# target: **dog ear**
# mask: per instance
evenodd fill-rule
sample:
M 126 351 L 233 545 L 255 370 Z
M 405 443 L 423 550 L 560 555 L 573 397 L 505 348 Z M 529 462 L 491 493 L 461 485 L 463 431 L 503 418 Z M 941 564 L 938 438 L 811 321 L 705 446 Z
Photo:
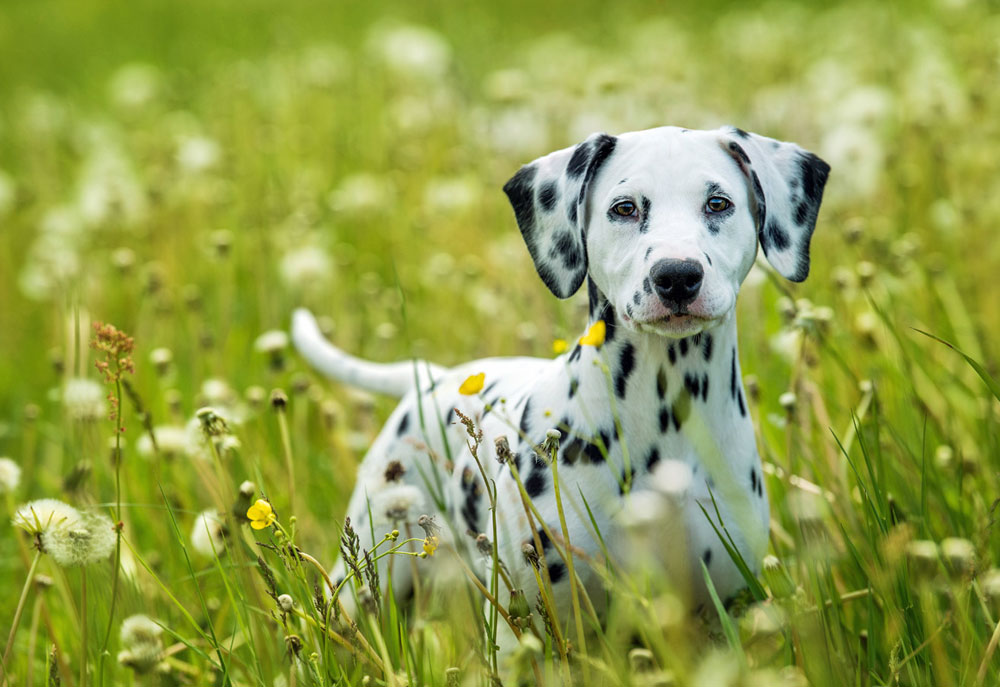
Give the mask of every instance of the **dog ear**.
M 720 144 L 734 160 L 747 178 L 756 206 L 753 210 L 757 224 L 759 242 L 767 259 L 778 272 L 791 281 L 801 282 L 808 276 L 810 263 L 809 248 L 830 167 L 822 159 L 792 143 L 782 142 L 728 126 Z
M 522 167 L 503 187 L 515 212 L 516 220 L 541 279 L 558 298 L 569 298 L 579 289 L 587 272 L 587 256 L 585 243 L 586 203 L 588 188 L 601 165 L 614 151 L 617 139 L 605 134 L 593 134 L 583 142 L 573 147 L 551 153 Z

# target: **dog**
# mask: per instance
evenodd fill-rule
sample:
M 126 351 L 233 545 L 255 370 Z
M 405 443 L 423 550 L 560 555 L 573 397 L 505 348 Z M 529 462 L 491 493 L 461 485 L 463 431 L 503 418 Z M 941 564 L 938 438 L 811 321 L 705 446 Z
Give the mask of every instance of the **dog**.
M 804 281 L 810 268 L 810 244 L 829 171 L 825 161 L 795 145 L 730 127 L 709 131 L 664 127 L 618 135 L 599 134 L 523 166 L 503 187 L 540 279 L 558 298 L 569 298 L 585 284 L 589 295 L 589 324 L 579 342 L 557 358 L 488 358 L 445 369 L 422 361 L 380 364 L 355 358 L 327 343 L 308 310 L 293 313 L 292 338 L 300 354 L 320 372 L 352 385 L 402 398 L 362 462 L 347 514 L 368 549 L 393 528 L 419 537 L 418 518 L 442 505 L 440 542 L 491 566 L 494 531 L 487 488 L 456 412 L 469 416 L 483 433 L 478 462 L 496 488 L 496 552 L 513 585 L 533 600 L 539 588 L 528 558 L 543 558 L 556 608 L 569 609 L 570 574 L 549 453 L 554 449 L 562 508 L 577 578 L 599 604 L 601 581 L 590 561 L 625 557 L 620 516 L 629 499 L 650 488 L 666 464 L 686 475 L 680 504 L 649 546 L 667 551 L 668 571 L 697 603 L 708 600 L 702 564 L 721 599 L 734 595 L 747 584 L 729 549 L 735 549 L 755 574 L 768 544 L 769 506 L 739 364 L 735 307 L 739 289 L 761 249 L 771 266 L 789 281 Z M 395 594 L 404 596 L 413 585 L 411 565 L 397 565 L 391 573 Z M 504 464 L 494 459 L 494 440 L 505 436 L 511 452 Z M 527 514 L 520 484 L 538 512 Z M 502 606 L 510 602 L 505 585 L 500 585 Z M 475 536 L 485 543 L 487 551 L 476 553 Z M 333 573 L 343 579 L 343 562 Z

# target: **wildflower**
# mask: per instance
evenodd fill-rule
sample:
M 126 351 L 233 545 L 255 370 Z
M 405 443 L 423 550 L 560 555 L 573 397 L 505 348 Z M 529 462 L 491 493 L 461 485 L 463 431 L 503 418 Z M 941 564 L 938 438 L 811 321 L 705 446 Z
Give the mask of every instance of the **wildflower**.
M 957 578 L 973 570 L 976 557 L 975 547 L 971 541 L 963 538 L 950 537 L 942 540 L 940 546 L 942 557 L 950 573 Z
M 797 399 L 796 395 L 792 392 L 786 392 L 781 394 L 778 400 L 781 407 L 789 412 L 793 411 L 796 405 Z
M 225 549 L 228 531 L 217 510 L 210 509 L 202 512 L 196 518 L 190 536 L 192 546 L 196 552 L 205 557 L 215 557 Z
M 161 637 L 162 629 L 155 621 L 144 615 L 138 614 L 126 618 L 122 623 L 120 630 L 120 641 L 122 648 L 117 657 L 120 663 L 140 674 L 146 673 L 153 669 L 162 659 L 163 646 Z
M 191 136 L 182 140 L 178 145 L 176 159 L 179 165 L 183 170 L 195 173 L 205 171 L 213 167 L 219 162 L 222 153 L 220 145 L 213 139 L 202 136 Z
M 476 395 L 484 388 L 485 378 L 485 373 L 481 372 L 470 376 L 463 381 L 459 388 L 459 393 L 465 395 Z
M 184 454 L 186 450 L 188 438 L 186 428 L 176 425 L 161 425 L 154 428 L 153 432 L 156 442 L 155 448 L 150 433 L 145 433 L 136 441 L 136 451 L 145 458 L 152 458 L 158 449 L 160 455 L 167 459 L 173 459 Z
M 286 594 L 282 594 L 277 597 L 277 602 L 279 606 L 283 612 L 287 613 L 292 611 L 294 606 L 294 600 L 290 595 Z
M 20 467 L 11 459 L 7 457 L 0 457 L 0 494 L 6 493 L 10 493 L 17 489 L 20 481 L 21 471 Z
M 568 344 L 565 339 L 557 338 L 552 343 L 552 348 L 553 352 L 557 355 L 564 353 L 568 348 Z
M 60 566 L 67 567 L 86 566 L 106 559 L 114 549 L 116 542 L 116 528 L 109 517 L 91 512 L 83 512 L 78 522 L 72 525 L 48 529 L 40 535 L 44 548 Z
M 439 544 L 439 538 L 436 536 L 429 536 L 424 539 L 422 544 L 423 552 L 429 556 L 433 556 Z
M 578 344 L 598 347 L 604 343 L 606 335 L 606 323 L 599 319 L 592 324 L 585 335 L 581 336 Z
M 401 521 L 412 521 L 411 515 L 423 508 L 423 495 L 419 488 L 411 485 L 400 485 L 387 488 L 373 496 L 371 506 L 374 513 L 392 522 Z
M 308 291 L 321 289 L 328 284 L 333 275 L 333 264 L 328 255 L 320 248 L 313 246 L 301 246 L 288 251 L 282 257 L 279 264 L 279 274 L 286 286 L 293 289 L 299 289 Z
M 82 422 L 92 422 L 103 418 L 107 413 L 104 391 L 100 384 L 92 380 L 84 378 L 70 378 L 65 382 L 62 393 L 62 403 L 68 415 L 74 420 Z
M 284 352 L 288 348 L 289 338 L 286 332 L 279 330 L 269 330 L 258 336 L 254 343 L 254 349 L 268 356 L 272 369 L 277 370 L 283 369 L 284 361 Z
M 37 535 L 55 528 L 70 528 L 79 526 L 82 520 L 82 515 L 78 510 L 63 502 L 55 499 L 40 499 L 24 504 L 16 510 L 12 522 L 16 526 L 31 534 Z
M 275 522 L 276 518 L 270 503 L 263 499 L 258 499 L 247 511 L 246 515 L 250 522 L 252 528 L 258 530 L 264 529 L 270 526 Z
M 377 30 L 369 40 L 369 49 L 389 70 L 399 76 L 433 80 L 440 79 L 446 72 L 450 63 L 451 49 L 440 34 L 426 27 L 415 25 L 403 25 Z

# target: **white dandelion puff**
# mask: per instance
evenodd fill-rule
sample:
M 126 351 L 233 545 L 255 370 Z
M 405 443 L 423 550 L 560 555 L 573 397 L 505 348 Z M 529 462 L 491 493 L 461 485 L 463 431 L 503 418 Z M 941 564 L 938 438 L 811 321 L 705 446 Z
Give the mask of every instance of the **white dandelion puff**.
M 446 73 L 450 63 L 451 53 L 450 47 L 441 35 L 428 28 L 415 25 L 403 25 L 378 29 L 372 35 L 368 43 L 369 50 L 392 72 L 399 76 L 427 79 L 438 79 Z
M 415 513 L 422 512 L 424 504 L 424 497 L 419 488 L 411 485 L 401 485 L 382 490 L 373 496 L 371 506 L 376 518 L 392 523 L 397 522 L 415 520 Z
M 228 531 L 217 510 L 212 509 L 201 512 L 196 518 L 191 533 L 191 543 L 194 550 L 199 554 L 205 557 L 214 557 L 220 554 L 225 550 Z
M 126 618 L 122 623 L 120 630 L 120 638 L 122 649 L 118 655 L 119 663 L 141 674 L 148 672 L 161 661 L 163 652 L 162 629 L 156 622 L 144 615 L 138 614 Z
M 57 528 L 74 528 L 82 523 L 82 515 L 77 509 L 59 500 L 46 498 L 32 501 L 21 506 L 16 510 L 12 521 L 14 525 L 32 534 L 37 534 Z
M 114 525 L 108 516 L 92 512 L 83 512 L 79 522 L 75 525 L 52 528 L 41 533 L 41 540 L 44 548 L 60 566 L 67 567 L 86 566 L 107 559 L 114 549 L 117 539 Z
M 187 430 L 183 427 L 175 425 L 159 425 L 153 430 L 160 455 L 169 459 L 175 458 L 185 454 L 188 447 L 188 437 Z M 150 433 L 145 433 L 136 441 L 136 451 L 145 458 L 153 458 L 156 453 Z
M 203 136 L 191 136 L 182 139 L 177 148 L 176 159 L 181 169 L 188 172 L 197 173 L 209 170 L 217 165 L 221 159 L 222 153 L 221 146 L 213 139 Z
M 321 288 L 328 285 L 333 275 L 333 264 L 326 252 L 320 248 L 308 245 L 295 248 L 285 253 L 282 257 L 279 264 L 279 274 L 286 286 L 293 289 L 309 290 Z
M 8 457 L 0 457 L 0 494 L 10 493 L 16 490 L 20 483 L 21 469 L 17 463 Z
M 104 418 L 107 414 L 107 407 L 104 388 L 96 381 L 84 378 L 70 378 L 65 382 L 62 393 L 62 403 L 67 413 L 72 419 L 83 422 L 94 421 Z

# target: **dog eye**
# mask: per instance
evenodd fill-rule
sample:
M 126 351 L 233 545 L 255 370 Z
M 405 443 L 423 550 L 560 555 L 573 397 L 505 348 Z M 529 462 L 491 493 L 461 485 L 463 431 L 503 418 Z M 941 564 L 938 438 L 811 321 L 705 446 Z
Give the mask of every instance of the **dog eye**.
M 619 202 L 612 206 L 612 211 L 619 216 L 626 217 L 634 216 L 637 212 L 637 208 L 634 202 L 628 200 Z
M 708 212 L 713 213 L 719 213 L 728 209 L 731 205 L 730 201 L 722 197 L 715 196 L 708 199 L 705 206 Z

